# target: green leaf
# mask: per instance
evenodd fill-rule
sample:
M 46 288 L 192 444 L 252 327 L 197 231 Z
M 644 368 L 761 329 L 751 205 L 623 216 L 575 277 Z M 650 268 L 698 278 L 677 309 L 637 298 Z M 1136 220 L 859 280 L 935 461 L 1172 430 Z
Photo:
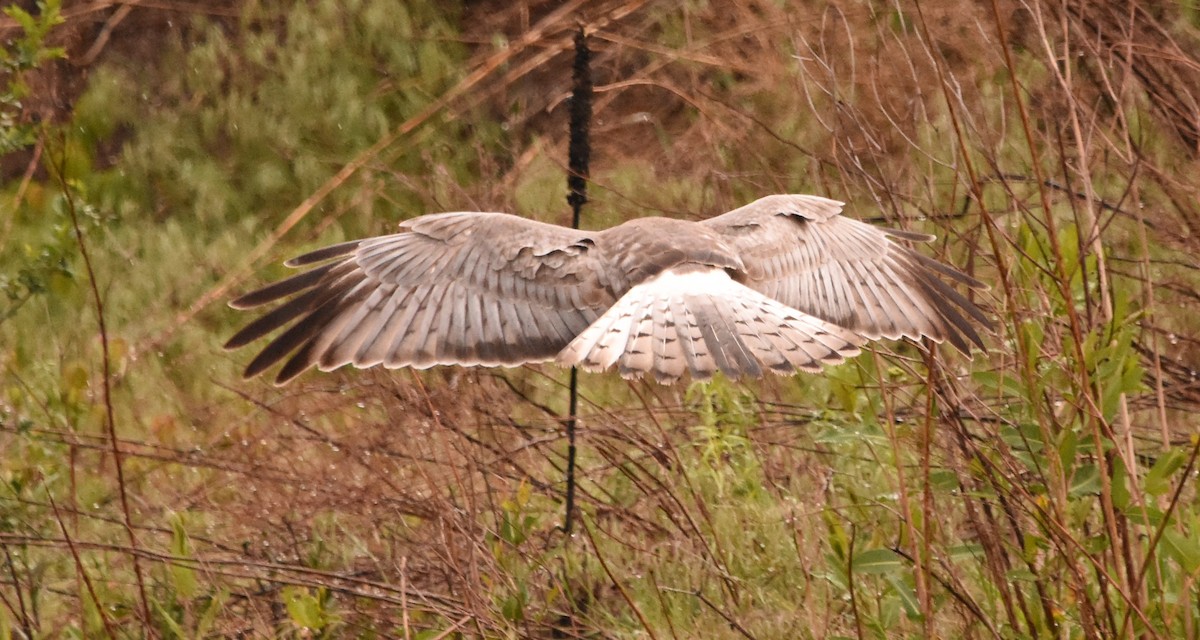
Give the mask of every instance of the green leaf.
M 900 622 L 900 611 L 902 607 L 901 598 L 893 594 L 888 594 L 879 599 L 878 612 L 875 623 L 876 628 L 883 630 L 887 630 L 895 627 Z
M 831 564 L 844 568 L 842 562 L 846 557 L 849 546 L 849 539 L 846 530 L 842 525 L 838 515 L 831 510 L 822 512 L 822 517 L 825 521 L 827 527 L 828 535 L 827 539 L 836 561 L 831 561 Z
M 1175 448 L 1160 456 L 1144 478 L 1144 488 L 1146 492 L 1155 497 L 1168 493 L 1172 488 L 1171 477 L 1184 463 L 1187 457 L 1182 449 Z
M 896 552 L 886 548 L 878 548 L 864 551 L 855 555 L 853 561 L 852 568 L 855 573 L 878 575 L 894 573 L 904 568 L 903 560 Z
M 972 373 L 972 377 L 976 382 L 990 391 L 1002 396 L 1009 396 L 1019 398 L 1025 397 L 1025 390 L 1020 381 L 1016 376 L 1008 372 L 988 371 L 977 371 Z
M 297 627 L 308 629 L 320 629 L 324 626 L 321 602 L 307 588 L 297 587 L 285 587 L 282 591 L 282 595 L 286 609 L 291 620 Z
M 1078 447 L 1078 437 L 1075 431 L 1071 429 L 1065 429 L 1059 434 L 1057 447 L 1061 463 L 1063 469 L 1070 470 L 1074 463 L 1076 454 Z
M 511 595 L 504 599 L 501 606 L 501 612 L 505 619 L 514 622 L 519 622 L 525 619 L 525 612 L 526 598 L 523 591 Z
M 1111 486 L 1113 506 L 1119 509 L 1123 510 L 1128 507 L 1131 501 L 1131 495 L 1128 481 L 1129 477 L 1126 469 L 1120 458 L 1114 458 L 1112 461 L 1112 479 Z
M 947 554 L 951 559 L 977 562 L 981 561 L 984 555 L 983 546 L 978 543 L 969 543 L 965 544 L 957 545 L 948 548 Z
M 159 603 L 155 601 L 154 605 L 160 616 L 161 620 L 167 627 L 173 637 L 182 640 L 187 640 L 188 636 L 184 630 L 169 612 Z
M 848 592 L 849 588 L 848 578 L 845 572 L 845 567 L 837 563 L 840 560 L 832 554 L 825 554 L 824 558 L 828 566 L 828 570 L 814 572 L 814 577 L 828 582 L 832 585 L 840 592 Z
M 210 629 L 212 628 L 218 614 L 223 608 L 223 606 L 228 597 L 228 591 L 221 589 L 211 597 L 208 604 L 202 613 L 196 625 L 194 637 L 199 638 L 203 638 L 208 637 Z
M 71 361 L 64 369 L 62 373 L 62 381 L 64 389 L 70 397 L 74 397 L 83 394 L 89 384 L 89 373 L 84 363 L 80 361 Z
M 4 9 L 4 13 L 17 22 L 24 32 L 29 33 L 33 33 L 37 31 L 37 27 L 36 22 L 32 15 L 27 12 L 17 5 L 11 5 Z
M 960 490 L 961 486 L 956 471 L 946 469 L 942 470 L 934 470 L 929 473 L 929 482 L 930 486 L 939 491 L 947 492 Z
M 198 590 L 198 581 L 194 570 L 189 567 L 178 564 L 172 564 L 170 570 L 173 586 L 182 598 L 189 599 L 193 598 Z M 181 558 L 191 557 L 191 549 L 190 540 L 183 525 L 183 519 L 180 514 L 176 514 L 171 518 L 172 530 L 172 539 L 169 551 L 174 555 Z
M 1079 467 L 1075 472 L 1071 480 L 1071 485 L 1069 489 L 1069 496 L 1073 498 L 1085 495 L 1099 495 L 1101 488 L 1100 477 L 1096 466 L 1091 464 L 1087 464 Z
M 1161 544 L 1166 551 L 1168 556 L 1177 561 L 1187 574 L 1196 574 L 1200 569 L 1200 540 L 1181 534 L 1176 531 L 1168 529 L 1163 532 Z
M 921 617 L 921 610 L 914 590 L 910 584 L 905 580 L 903 576 L 897 573 L 892 573 L 886 578 L 899 597 L 901 603 L 904 608 L 906 613 L 909 618 L 917 618 Z
M 1163 519 L 1164 514 L 1161 510 L 1154 506 L 1149 504 L 1143 506 L 1132 502 L 1129 507 L 1121 512 L 1128 519 L 1130 523 L 1150 527 L 1156 527 L 1160 525 Z
M 1058 230 L 1059 252 L 1066 276 L 1074 288 L 1079 286 L 1078 277 L 1081 266 L 1078 259 L 1079 254 L 1078 235 L 1078 229 L 1073 223 L 1062 227 Z M 1066 304 L 1071 304 L 1073 301 L 1067 299 Z
M 1006 572 L 1005 576 L 1010 581 L 1017 581 L 1033 583 L 1037 581 L 1037 576 L 1035 575 L 1027 569 L 1019 568 Z
M 80 585 L 79 601 L 82 603 L 82 619 L 85 636 L 92 637 L 100 637 L 105 631 L 103 619 L 98 608 L 101 605 L 95 601 L 90 593 Z

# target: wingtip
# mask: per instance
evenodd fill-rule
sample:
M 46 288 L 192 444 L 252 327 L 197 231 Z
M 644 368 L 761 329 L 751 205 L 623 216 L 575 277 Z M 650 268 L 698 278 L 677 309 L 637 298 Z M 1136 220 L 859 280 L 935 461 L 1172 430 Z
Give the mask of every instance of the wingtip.
M 257 305 L 248 304 L 247 299 L 249 294 L 243 294 L 243 295 L 228 301 L 227 304 L 230 308 L 237 310 L 245 310 L 253 308 Z
M 992 287 L 989 283 L 984 282 L 978 279 L 964 273 L 964 278 L 963 283 L 969 288 L 976 291 L 990 291 Z
M 907 241 L 927 243 L 935 241 L 938 237 L 934 234 L 931 234 L 900 229 L 878 227 L 889 236 L 893 238 Z
M 243 380 L 249 380 L 256 377 L 269 367 L 264 365 L 257 359 L 253 361 L 243 370 L 242 376 Z
M 287 260 L 283 264 L 290 268 L 297 268 L 346 256 L 355 251 L 365 241 L 361 240 L 352 240 L 321 248 Z
M 265 369 L 270 367 L 262 366 L 256 366 L 253 362 L 244 369 L 241 376 L 242 380 L 249 381 L 261 375 Z M 276 387 L 280 387 L 284 386 L 300 374 L 293 374 L 286 377 L 282 371 L 274 377 L 271 384 Z

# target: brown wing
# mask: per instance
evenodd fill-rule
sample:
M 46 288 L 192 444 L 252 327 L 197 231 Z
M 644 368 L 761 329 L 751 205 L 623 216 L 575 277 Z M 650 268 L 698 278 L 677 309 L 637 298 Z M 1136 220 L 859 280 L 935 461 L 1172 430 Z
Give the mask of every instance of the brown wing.
M 965 353 L 969 353 L 969 342 L 983 348 L 982 341 L 972 325 L 972 320 L 986 326 L 990 323 L 984 312 L 942 280 L 942 276 L 975 289 L 987 289 L 984 284 L 952 268 L 920 254 L 895 240 L 928 241 L 934 237 L 900 230 L 887 230 L 841 216 L 842 203 L 814 196 L 776 194 L 704 222 L 736 248 L 745 265 L 745 283 L 765 295 L 794 308 L 855 331 L 871 339 L 929 338 L 939 342 L 946 340 Z
M 325 371 L 345 365 L 425 368 L 438 364 L 508 366 L 550 359 L 615 301 L 604 282 L 604 271 L 587 233 L 498 213 L 467 213 L 427 215 L 402 224 L 402 233 L 340 244 L 307 254 L 286 263 L 293 268 L 323 263 L 309 270 L 240 297 L 229 304 L 243 310 L 286 299 L 282 304 L 238 332 L 225 346 L 235 349 L 293 322 L 292 326 L 272 340 L 246 369 L 245 376 L 250 378 L 290 355 L 275 381 L 282 384 L 314 365 Z

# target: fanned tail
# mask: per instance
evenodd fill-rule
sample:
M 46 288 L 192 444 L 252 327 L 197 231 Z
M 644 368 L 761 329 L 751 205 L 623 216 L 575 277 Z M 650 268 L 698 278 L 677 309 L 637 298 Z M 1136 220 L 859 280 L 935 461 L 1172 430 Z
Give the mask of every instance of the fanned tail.
M 688 271 L 668 270 L 630 289 L 627 293 L 564 348 L 555 359 L 560 364 L 597 372 L 615 365 L 622 376 L 629 378 L 650 374 L 661 383 L 675 382 L 686 372 L 696 379 L 709 379 L 718 369 L 730 378 L 759 377 L 767 370 L 784 375 L 799 370 L 814 372 L 828 364 L 837 364 L 857 354 L 865 339 L 858 334 L 786 306 L 732 280 L 723 269 L 700 267 Z

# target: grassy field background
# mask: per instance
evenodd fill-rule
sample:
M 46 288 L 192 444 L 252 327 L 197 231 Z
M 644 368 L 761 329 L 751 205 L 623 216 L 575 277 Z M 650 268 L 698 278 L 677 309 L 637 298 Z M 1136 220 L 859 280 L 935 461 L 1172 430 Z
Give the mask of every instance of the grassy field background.
M 243 0 L 122 4 L 68 1 L 10 5 L 0 23 L 0 293 L 0 638 L 124 637 L 439 638 L 981 638 L 1200 637 L 1200 499 L 1197 495 L 1200 296 L 1200 10 L 1192 3 L 956 1 L 596 0 L 443 3 L 432 0 Z M 581 375 L 580 519 L 564 536 L 566 372 L 549 365 L 507 370 L 354 371 L 306 375 L 285 388 L 239 378 L 251 354 L 219 347 L 247 317 L 224 306 L 233 295 L 286 272 L 280 261 L 323 244 L 393 230 L 399 220 L 438 210 L 499 210 L 566 224 L 565 175 L 571 36 L 581 23 L 592 36 L 596 93 L 589 228 L 648 214 L 701 219 L 773 192 L 815 193 L 846 201 L 848 216 L 939 235 L 925 250 L 993 285 L 977 299 L 997 321 L 974 359 L 928 345 L 888 342 L 823 375 L 665 387 L 596 374 Z

